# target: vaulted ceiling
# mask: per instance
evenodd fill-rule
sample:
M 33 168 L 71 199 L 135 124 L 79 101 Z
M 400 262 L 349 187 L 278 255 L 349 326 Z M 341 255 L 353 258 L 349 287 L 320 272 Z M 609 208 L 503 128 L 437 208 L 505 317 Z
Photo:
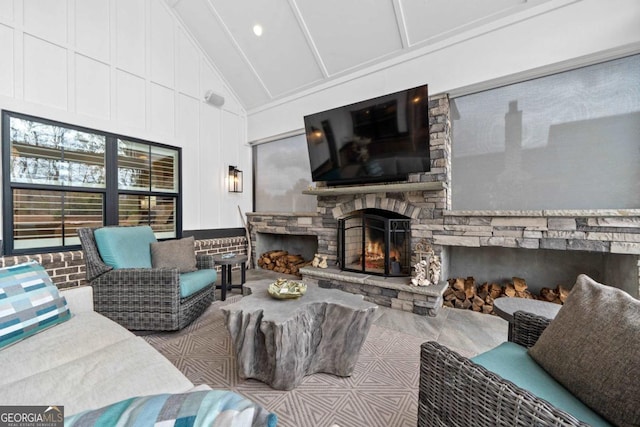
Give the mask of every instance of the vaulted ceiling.
M 224 79 L 246 109 L 251 110 L 298 93 L 379 64 L 402 60 L 403 56 L 427 48 L 450 43 L 517 21 L 527 10 L 550 0 L 263 0 L 165 0 L 222 75 Z M 258 24 L 262 30 L 262 35 L 256 35 L 254 29 Z

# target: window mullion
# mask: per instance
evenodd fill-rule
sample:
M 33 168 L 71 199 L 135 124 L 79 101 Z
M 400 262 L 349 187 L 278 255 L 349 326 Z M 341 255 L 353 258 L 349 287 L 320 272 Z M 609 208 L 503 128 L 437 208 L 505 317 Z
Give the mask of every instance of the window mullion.
M 106 141 L 106 183 L 105 206 L 105 225 L 118 225 L 118 211 L 119 207 L 118 190 L 118 167 L 117 138 L 113 136 L 107 136 Z

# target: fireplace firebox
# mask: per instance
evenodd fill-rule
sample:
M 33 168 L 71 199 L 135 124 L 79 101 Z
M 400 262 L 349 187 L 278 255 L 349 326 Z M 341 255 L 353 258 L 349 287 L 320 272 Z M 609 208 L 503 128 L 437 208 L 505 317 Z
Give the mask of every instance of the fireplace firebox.
M 410 258 L 411 226 L 409 218 L 392 212 L 378 209 L 366 209 L 354 212 L 338 221 L 338 244 L 339 252 L 338 261 L 342 270 L 385 276 L 409 276 L 411 272 Z

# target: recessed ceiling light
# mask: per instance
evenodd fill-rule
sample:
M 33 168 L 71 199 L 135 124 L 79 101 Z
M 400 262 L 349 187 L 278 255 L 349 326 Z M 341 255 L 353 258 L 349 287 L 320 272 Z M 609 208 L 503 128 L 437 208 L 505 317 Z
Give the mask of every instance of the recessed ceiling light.
M 253 30 L 254 34 L 259 37 L 260 36 L 263 34 L 263 28 L 261 25 L 257 24 L 255 26 L 254 24 Z

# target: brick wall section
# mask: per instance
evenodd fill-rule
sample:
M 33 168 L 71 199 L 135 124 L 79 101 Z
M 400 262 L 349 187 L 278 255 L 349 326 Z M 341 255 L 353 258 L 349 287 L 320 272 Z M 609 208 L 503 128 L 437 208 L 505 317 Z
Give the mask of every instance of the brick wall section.
M 86 284 L 84 255 L 82 251 L 69 251 L 65 252 L 0 257 L 0 267 L 6 267 L 22 263 L 31 260 L 35 260 L 42 264 L 56 285 L 60 288 L 65 288 L 81 286 Z M 245 237 L 228 238 L 197 240 L 195 244 L 196 253 L 217 254 L 232 252 L 239 254 L 246 254 L 247 241 Z M 233 269 L 239 269 L 239 266 L 234 266 Z
M 0 267 L 6 267 L 26 262 L 32 260 L 38 261 L 47 271 L 53 282 L 60 288 L 74 287 L 85 283 L 85 265 L 83 251 L 68 251 L 70 252 L 49 253 L 28 255 L 0 257 Z

